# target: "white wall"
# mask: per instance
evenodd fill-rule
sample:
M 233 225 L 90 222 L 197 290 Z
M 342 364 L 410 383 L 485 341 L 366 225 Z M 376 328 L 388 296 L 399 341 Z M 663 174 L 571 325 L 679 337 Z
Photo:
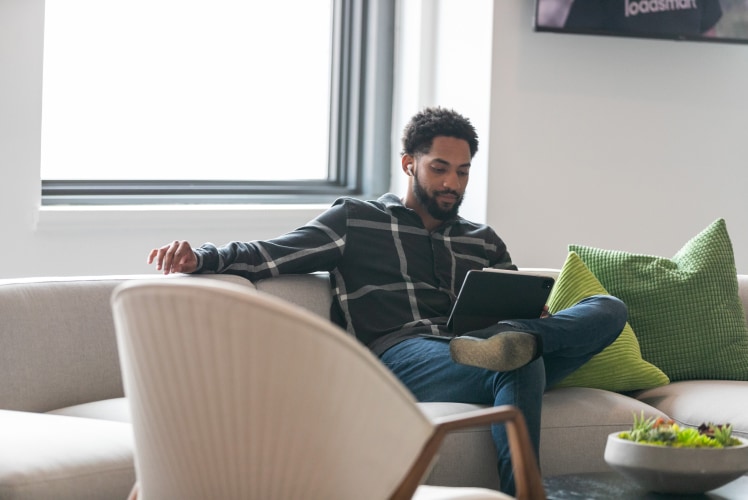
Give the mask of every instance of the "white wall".
M 43 6 L 42 1 L 0 0 L 0 235 L 1 266 L 20 264 L 12 260 L 6 265 L 7 259 L 13 259 L 18 255 L 12 247 L 25 245 L 34 221 L 34 208 L 39 199 L 38 189 L 20 179 L 34 174 L 33 170 L 38 168 L 40 153 L 39 143 L 41 106 L 41 73 Z
M 522 266 L 562 266 L 568 243 L 588 245 L 670 257 L 688 240 L 717 218 L 725 218 L 733 243 L 738 271 L 748 274 L 748 125 L 748 46 L 540 33 L 532 32 L 532 2 L 527 0 L 503 0 L 494 4 L 494 62 L 491 96 L 490 172 L 488 186 L 488 220 L 506 240 L 515 261 Z
M 152 248 L 176 239 L 186 239 L 197 244 L 207 241 L 221 243 L 234 239 L 268 239 L 303 224 L 322 210 L 321 206 L 197 208 L 193 207 L 142 209 L 100 209 L 40 208 L 40 152 L 42 64 L 44 0 L 0 0 L 0 226 L 2 230 L 0 244 L 0 278 L 29 276 L 149 273 L 153 270 L 145 264 L 146 253 Z
M 424 16 L 424 37 L 413 58 L 400 77 L 403 93 L 393 134 L 395 143 L 406 118 L 426 103 L 456 108 L 474 121 L 481 137 L 481 149 L 475 159 L 464 216 L 493 224 L 508 244 L 517 264 L 525 266 L 561 266 L 569 242 L 669 256 L 715 218 L 724 217 L 733 238 L 739 270 L 748 274 L 747 201 L 740 193 L 746 187 L 746 148 L 741 120 L 748 105 L 741 91 L 748 88 L 748 47 L 532 33 L 530 0 L 440 0 L 434 8 L 428 0 L 404 0 L 403 7 Z M 149 248 L 180 237 L 196 243 L 269 238 L 303 224 L 323 207 L 218 209 L 94 210 L 40 210 L 39 157 L 44 0 L 0 0 L 0 266 L 0 278 L 24 276 L 139 273 L 151 272 L 144 259 Z

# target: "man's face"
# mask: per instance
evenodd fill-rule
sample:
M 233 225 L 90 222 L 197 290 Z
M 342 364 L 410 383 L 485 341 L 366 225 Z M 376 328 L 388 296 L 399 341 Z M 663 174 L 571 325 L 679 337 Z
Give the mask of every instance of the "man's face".
M 463 140 L 450 137 L 439 136 L 434 139 L 431 149 L 427 154 L 418 155 L 414 160 L 413 183 L 413 192 L 417 200 L 434 219 L 441 220 L 446 220 L 457 215 L 459 207 L 462 202 L 469 177 L 471 157 L 468 143 Z

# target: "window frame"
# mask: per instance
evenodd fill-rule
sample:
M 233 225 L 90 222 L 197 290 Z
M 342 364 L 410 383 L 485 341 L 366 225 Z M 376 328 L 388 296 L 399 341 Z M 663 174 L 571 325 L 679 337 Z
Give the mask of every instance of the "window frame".
M 175 180 L 41 180 L 41 200 L 43 206 L 66 205 L 150 205 L 174 204 L 327 203 L 341 196 L 374 197 L 389 189 L 394 71 L 395 0 L 333 0 L 330 127 L 328 178 L 324 180 L 261 181 Z

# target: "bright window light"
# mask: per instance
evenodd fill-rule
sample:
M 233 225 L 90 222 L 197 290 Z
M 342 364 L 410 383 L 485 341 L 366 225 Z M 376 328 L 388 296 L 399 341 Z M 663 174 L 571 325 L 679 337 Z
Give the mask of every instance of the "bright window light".
M 328 179 L 332 0 L 286 0 L 282 1 L 234 0 L 46 0 L 42 132 L 42 179 L 49 180 L 271 180 Z

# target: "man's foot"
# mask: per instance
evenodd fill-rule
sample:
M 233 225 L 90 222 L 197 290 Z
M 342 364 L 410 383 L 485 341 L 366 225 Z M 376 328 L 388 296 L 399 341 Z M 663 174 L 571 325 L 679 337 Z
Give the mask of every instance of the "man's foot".
M 488 338 L 484 339 L 467 335 L 455 337 L 450 343 L 450 351 L 452 359 L 457 363 L 486 369 L 499 372 L 511 371 L 521 367 L 539 357 L 539 351 L 538 340 L 535 335 L 527 332 L 509 330 L 498 333 Z

